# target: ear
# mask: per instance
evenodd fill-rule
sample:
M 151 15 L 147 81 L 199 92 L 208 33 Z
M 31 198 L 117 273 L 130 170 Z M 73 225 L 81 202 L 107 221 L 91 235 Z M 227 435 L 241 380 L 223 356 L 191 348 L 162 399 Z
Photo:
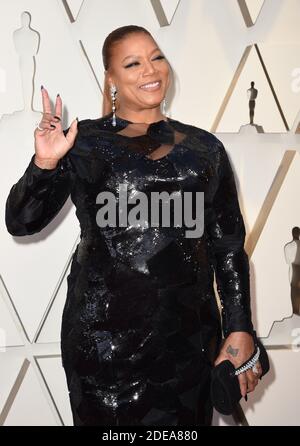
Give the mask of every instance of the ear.
M 104 70 L 104 75 L 105 75 L 108 86 L 110 87 L 115 84 L 114 83 L 114 82 L 111 76 L 107 70 Z

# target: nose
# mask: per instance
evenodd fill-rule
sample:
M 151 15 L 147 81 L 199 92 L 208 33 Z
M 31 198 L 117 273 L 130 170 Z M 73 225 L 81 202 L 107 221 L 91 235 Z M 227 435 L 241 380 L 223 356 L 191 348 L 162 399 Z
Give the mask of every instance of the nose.
M 146 60 L 144 66 L 144 75 L 154 74 L 153 73 L 155 72 L 155 69 L 151 61 Z

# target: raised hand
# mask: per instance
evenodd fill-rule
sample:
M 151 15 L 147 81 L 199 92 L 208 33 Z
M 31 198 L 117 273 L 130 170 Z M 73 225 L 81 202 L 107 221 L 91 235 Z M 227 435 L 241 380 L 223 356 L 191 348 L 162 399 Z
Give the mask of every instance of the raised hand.
M 42 130 L 36 128 L 34 132 L 35 142 L 35 153 L 34 162 L 39 168 L 52 169 L 56 167 L 58 162 L 71 148 L 74 144 L 75 139 L 78 132 L 77 123 L 78 125 L 77 118 L 73 121 L 66 136 L 64 135 L 61 122 L 62 122 L 62 101 L 60 95 L 57 95 L 55 105 L 55 111 L 53 115 L 52 113 L 50 99 L 47 91 L 43 86 L 41 89 L 43 108 L 43 116 L 39 126 Z

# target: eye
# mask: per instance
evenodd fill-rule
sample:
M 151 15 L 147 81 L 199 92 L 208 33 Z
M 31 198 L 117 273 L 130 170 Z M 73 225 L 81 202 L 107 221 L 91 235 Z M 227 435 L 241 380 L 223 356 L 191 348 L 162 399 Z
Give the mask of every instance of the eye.
M 137 65 L 140 63 L 138 62 L 133 62 L 125 66 L 125 68 L 128 68 L 132 66 Z M 166 57 L 162 55 L 160 55 L 156 57 L 155 56 L 154 60 L 159 59 L 163 59 Z
M 134 65 L 139 64 L 139 62 L 133 62 L 125 66 L 125 68 L 128 68 Z

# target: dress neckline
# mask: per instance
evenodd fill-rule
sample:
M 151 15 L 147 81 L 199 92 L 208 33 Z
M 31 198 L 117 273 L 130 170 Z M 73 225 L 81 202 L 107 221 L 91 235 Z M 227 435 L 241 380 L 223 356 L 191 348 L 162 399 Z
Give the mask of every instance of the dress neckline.
M 116 119 L 117 120 L 124 123 L 133 124 L 145 124 L 149 126 L 154 126 L 152 125 L 165 122 L 167 123 L 171 121 L 171 119 L 170 118 L 166 116 L 166 119 L 161 119 L 157 121 L 154 121 L 150 123 L 136 122 L 131 121 L 127 119 L 123 118 L 119 116 L 115 113 Z M 111 114 L 112 116 L 112 111 Z
M 122 145 L 127 147 L 127 149 L 148 160 L 148 162 L 155 163 L 166 161 L 171 156 L 174 150 L 183 142 L 175 143 L 175 135 L 174 120 L 166 116 L 167 120 L 163 119 L 149 123 L 145 133 L 141 135 L 131 136 L 115 132 L 115 134 L 120 140 Z M 174 145 L 168 153 L 160 158 L 155 159 L 151 159 L 151 157 L 146 156 L 146 152 L 149 155 L 152 151 L 159 147 L 162 144 Z M 121 117 L 115 114 L 117 126 L 126 127 L 131 124 L 147 124 L 145 123 L 134 123 L 131 121 Z M 148 151 L 140 151 L 141 144 L 148 145 L 149 149 Z M 112 121 L 113 112 L 109 112 L 108 118 Z M 184 142 L 187 139 L 188 135 L 183 138 Z

